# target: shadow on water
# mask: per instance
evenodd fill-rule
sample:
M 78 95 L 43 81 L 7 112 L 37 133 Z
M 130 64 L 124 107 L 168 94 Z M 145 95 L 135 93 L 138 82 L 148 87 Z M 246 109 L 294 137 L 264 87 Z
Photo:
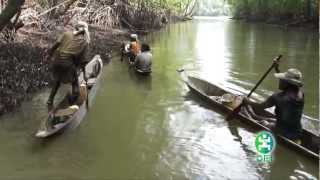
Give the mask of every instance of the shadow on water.
M 152 89 L 152 74 L 148 75 L 141 75 L 136 72 L 135 71 L 133 67 L 128 67 L 128 71 L 130 79 L 136 83 L 134 84 L 136 84 L 140 87 L 141 87 L 146 90 L 151 91 Z
M 238 129 L 239 127 L 245 125 L 243 124 L 237 119 L 234 119 L 230 121 L 226 121 L 225 119 L 225 123 L 228 128 L 230 132 L 235 138 L 234 140 L 240 143 L 241 146 L 244 151 L 245 152 L 251 155 L 251 157 L 253 153 L 254 155 L 253 151 L 248 148 L 248 145 L 247 145 L 242 142 L 243 138 L 239 133 Z M 201 98 L 189 91 L 185 96 L 185 100 L 188 101 L 193 101 L 200 105 L 202 107 L 208 110 L 218 112 L 216 113 L 223 114 L 225 117 L 227 114 L 218 108 L 216 108 L 204 101 Z M 255 131 L 254 130 L 249 128 L 249 132 L 250 132 L 254 133 Z
M 62 131 L 54 135 L 47 138 L 40 139 L 38 138 L 32 137 L 31 146 L 30 151 L 33 153 L 37 153 L 41 152 L 46 151 L 46 148 L 49 148 L 57 138 L 61 138 L 61 136 L 63 132 Z

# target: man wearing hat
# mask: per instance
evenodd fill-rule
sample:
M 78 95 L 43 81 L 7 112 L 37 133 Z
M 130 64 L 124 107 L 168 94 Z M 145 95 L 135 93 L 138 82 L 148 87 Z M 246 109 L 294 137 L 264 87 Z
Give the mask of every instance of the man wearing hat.
M 130 45 L 129 52 L 130 50 L 129 55 L 129 60 L 130 62 L 134 62 L 136 56 L 140 53 L 141 49 L 140 44 L 138 41 L 138 37 L 137 34 L 131 34 L 130 37 Z
M 134 65 L 137 72 L 139 72 L 143 73 L 148 74 L 152 72 L 151 68 L 152 66 L 152 56 L 150 46 L 147 44 L 142 44 L 141 49 L 141 53 L 140 53 L 137 55 L 133 64 Z
M 301 118 L 303 113 L 304 101 L 304 94 L 301 88 L 303 86 L 302 79 L 302 75 L 300 71 L 296 69 L 292 68 L 283 73 L 276 73 L 275 77 L 279 79 L 279 87 L 280 92 L 275 93 L 271 96 L 263 103 L 256 103 L 252 102 L 245 98 L 244 103 L 252 105 L 256 108 L 260 109 L 264 109 L 275 106 L 275 114 L 277 120 L 274 127 L 268 127 L 290 139 L 299 142 L 300 135 L 302 131 Z
M 87 62 L 86 57 L 87 52 L 90 41 L 90 36 L 87 23 L 82 21 L 76 23 L 72 32 L 65 32 L 48 51 L 48 58 L 51 58 L 53 55 L 53 60 L 51 64 L 51 68 L 54 81 L 54 84 L 47 102 L 49 106 L 53 105 L 54 98 L 62 82 L 63 83 L 72 83 L 72 94 L 71 101 L 75 102 L 79 94 L 79 85 L 77 71 L 78 69 L 82 68 L 83 72 L 85 70 L 85 66 Z

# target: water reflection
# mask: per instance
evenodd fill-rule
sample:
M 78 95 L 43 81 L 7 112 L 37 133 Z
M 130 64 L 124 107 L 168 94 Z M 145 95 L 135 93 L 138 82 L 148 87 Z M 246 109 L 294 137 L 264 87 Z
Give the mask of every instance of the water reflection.
M 265 177 L 267 179 L 317 179 L 315 176 L 309 173 L 310 171 L 309 167 L 313 165 L 315 165 L 315 163 L 311 163 L 305 162 L 300 158 L 299 158 L 295 152 L 289 151 L 285 148 L 281 146 L 278 146 L 275 151 L 274 154 L 274 159 L 270 169 L 265 169 L 263 170 L 268 172 Z M 288 161 L 286 160 L 290 159 L 290 163 L 288 163 L 284 164 L 283 162 Z
M 305 114 L 318 118 L 318 83 L 319 76 L 318 71 L 319 63 L 318 59 L 319 55 L 319 46 L 317 41 L 318 33 L 310 31 L 306 33 L 298 29 L 282 29 L 281 27 L 259 24 L 254 24 L 229 20 L 225 18 L 197 19 L 196 40 L 196 55 L 189 56 L 195 60 L 185 64 L 185 69 L 193 69 L 193 71 L 211 82 L 222 84 L 227 87 L 232 89 L 236 89 L 243 94 L 248 93 L 266 70 L 271 64 L 274 57 L 280 54 L 284 55 L 281 60 L 280 69 L 283 71 L 293 67 L 300 69 L 304 76 L 304 80 L 305 84 L 304 88 L 306 96 Z M 261 100 L 267 97 L 277 90 L 277 86 L 278 80 L 273 77 L 271 72 L 257 90 L 253 97 Z
M 144 87 L 142 88 L 148 91 L 151 91 L 152 89 L 152 74 L 148 75 L 143 75 L 137 74 L 133 68 L 132 67 L 128 67 L 128 73 L 131 80 L 133 81 L 139 86 Z
M 222 84 L 226 82 L 229 76 L 229 70 L 230 70 L 228 57 L 231 55 L 226 47 L 226 36 L 225 25 L 226 27 L 225 19 L 212 19 L 210 20 L 206 20 L 202 21 L 197 25 L 196 38 L 196 62 L 201 70 L 199 75 L 205 77 L 210 77 L 210 80 L 214 81 L 214 82 Z M 214 36 L 211 35 L 214 34 Z
M 232 164 L 237 164 L 240 170 L 247 170 L 246 174 L 248 179 L 286 179 L 290 177 L 298 177 L 296 170 L 299 169 L 310 176 L 317 176 L 318 165 L 314 164 L 294 153 L 288 151 L 287 147 L 277 146 L 284 151 L 277 150 L 275 163 L 271 166 L 265 167 L 255 161 L 256 156 L 253 144 L 256 131 L 247 131 L 251 127 L 239 128 L 244 124 L 225 124 L 221 116 L 203 109 L 203 102 L 196 101 L 202 108 L 197 107 L 192 102 L 196 100 L 194 98 L 188 99 L 183 109 L 193 109 L 186 111 L 173 111 L 169 108 L 170 118 L 169 134 L 173 134 L 169 146 L 162 151 L 161 162 L 171 162 L 166 165 L 175 172 L 171 177 L 181 177 L 195 179 L 200 178 L 224 179 L 228 178 L 243 177 L 235 171 L 229 172 L 229 168 L 234 170 Z M 315 52 L 311 50 L 315 45 L 308 45 L 309 49 L 306 53 L 304 48 L 296 49 L 301 45 L 299 40 L 288 46 L 287 41 L 294 41 L 287 36 L 297 35 L 297 31 L 293 30 L 289 34 L 284 30 L 277 27 L 250 24 L 222 19 L 196 20 L 197 30 L 188 24 L 178 26 L 190 26 L 191 32 L 179 32 L 187 34 L 196 34 L 196 40 L 195 55 L 190 55 L 195 61 L 189 61 L 189 56 L 183 65 L 191 74 L 196 74 L 214 83 L 219 83 L 243 94 L 248 93 L 263 73 L 271 65 L 273 57 L 282 53 L 285 57 L 280 68 L 285 69 L 293 65 L 300 67 L 307 72 L 309 68 L 304 68 L 295 58 L 291 58 L 290 51 L 297 51 L 313 58 L 317 56 Z M 261 100 L 277 90 L 277 80 L 270 74 L 254 96 Z M 317 97 L 316 87 L 318 82 L 305 82 L 309 97 Z M 313 107 L 318 105 L 316 100 L 307 104 L 306 113 L 317 116 L 317 112 Z M 186 137 L 199 137 L 192 133 L 195 131 L 203 136 L 195 140 Z M 314 40 L 310 42 L 310 36 L 306 35 L 301 38 L 312 44 Z M 209 127 L 205 128 L 196 124 L 194 119 Z M 210 154 L 195 154 L 200 151 L 208 152 Z M 241 162 L 236 161 L 235 154 L 240 158 Z M 282 166 L 282 170 L 287 172 L 283 173 L 278 168 Z M 273 35 L 266 37 L 266 32 Z M 183 124 L 180 119 L 184 122 L 188 121 L 188 124 Z M 186 53 L 193 52 L 190 48 Z M 318 62 L 312 62 L 311 67 Z M 192 42 L 189 37 L 187 43 Z M 194 130 L 194 125 L 199 130 Z M 226 134 L 231 134 L 232 139 Z M 189 174 L 187 169 L 192 170 Z M 296 166 L 298 161 L 300 166 Z M 183 172 L 177 171 L 182 169 Z
M 291 177 L 299 178 L 300 174 L 318 176 L 318 165 L 280 145 L 277 146 L 274 163 L 270 168 L 257 164 L 254 144 L 255 130 L 238 121 L 226 122 L 224 113 L 220 112 L 188 92 L 176 69 L 184 67 L 188 72 L 202 76 L 212 82 L 221 83 L 240 93 L 249 91 L 269 65 L 272 58 L 280 52 L 285 55 L 281 68 L 286 69 L 289 65 L 299 66 L 306 76 L 306 114 L 315 114 L 317 91 L 312 88 L 318 85 L 313 69 L 317 68 L 318 62 L 309 61 L 317 56 L 313 49 L 318 48 L 312 35 L 294 30 L 283 30 L 276 27 L 243 23 L 220 18 L 216 19 L 198 20 L 172 25 L 143 39 L 151 44 L 153 56 L 153 73 L 149 78 L 141 79 L 129 70 L 126 63 L 121 63 L 117 57 L 104 69 L 99 89 L 87 116 L 77 129 L 68 131 L 46 143 L 35 142 L 32 136 L 46 112 L 44 105 L 48 94 L 44 92 L 21 108 L 21 112 L 2 118 L 0 122 L 0 135 L 1 149 L 0 166 L 1 170 L 0 179 L 46 179 L 50 174 L 66 180 L 73 179 L 249 179 L 287 179 Z M 257 95 L 264 97 L 276 90 L 276 84 L 270 75 L 258 90 Z

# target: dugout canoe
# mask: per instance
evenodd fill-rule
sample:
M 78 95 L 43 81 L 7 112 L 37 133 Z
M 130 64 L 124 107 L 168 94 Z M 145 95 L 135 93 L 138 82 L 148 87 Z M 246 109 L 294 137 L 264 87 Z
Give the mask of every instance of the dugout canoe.
M 83 73 L 81 72 L 78 78 L 80 87 L 80 96 L 75 104 L 69 104 L 69 95 L 67 94 L 61 101 L 58 105 L 49 112 L 46 120 L 41 123 L 40 127 L 36 133 L 34 137 L 41 138 L 46 138 L 51 136 L 59 132 L 60 132 L 74 122 L 80 123 L 85 116 L 87 112 L 87 103 L 86 105 L 87 97 L 87 92 L 90 99 L 94 96 L 96 89 L 96 85 L 102 73 L 103 63 L 100 56 L 96 55 L 86 66 L 86 77 L 88 78 L 87 85 L 86 84 L 83 77 Z M 62 121 L 58 124 L 57 121 Z
M 217 85 L 212 84 L 205 80 L 195 77 L 191 76 L 187 76 L 187 79 L 184 80 L 187 86 L 188 86 L 192 93 L 194 93 L 200 97 L 211 105 L 216 107 L 227 113 L 232 112 L 233 108 L 242 101 L 236 98 L 234 104 L 226 104 L 222 102 L 222 96 L 226 94 L 232 94 L 231 92 Z M 302 154 L 318 163 L 319 161 L 319 148 L 320 140 L 319 136 L 312 132 L 306 129 L 303 129 L 301 140 L 301 145 L 300 145 L 289 139 L 277 133 L 273 132 L 276 136 L 277 140 L 292 149 Z M 270 131 L 270 129 L 261 123 L 261 120 L 265 120 L 275 119 L 274 114 L 270 112 L 265 110 L 257 112 L 253 110 L 253 108 L 249 106 L 243 106 L 238 116 L 241 121 L 259 130 L 265 130 Z M 236 95 L 234 97 L 241 97 Z

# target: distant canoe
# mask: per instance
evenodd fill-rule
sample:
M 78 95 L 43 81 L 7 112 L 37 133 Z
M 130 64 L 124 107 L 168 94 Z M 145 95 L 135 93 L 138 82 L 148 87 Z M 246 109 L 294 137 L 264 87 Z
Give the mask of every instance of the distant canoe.
M 91 98 L 96 90 L 96 85 L 102 73 L 103 62 L 98 54 L 86 65 L 86 77 L 88 77 L 88 87 L 85 86 L 85 83 L 82 72 L 78 78 L 80 86 L 80 97 L 77 99 L 80 99 L 80 102 L 73 104 L 69 104 L 69 97 L 67 94 L 65 97 L 48 115 L 48 117 L 45 121 L 41 123 L 41 126 L 35 135 L 35 137 L 40 138 L 45 138 L 53 135 L 61 131 L 66 127 L 73 122 L 78 122 L 79 124 L 87 113 L 86 100 L 86 93 L 90 93 L 87 95 Z M 59 121 L 64 120 L 60 123 L 56 124 L 52 121 Z
M 228 91 L 216 85 L 214 85 L 206 81 L 196 77 L 188 76 L 185 82 L 191 91 L 199 96 L 211 105 L 217 107 L 226 112 L 232 112 L 233 108 L 238 105 L 233 105 L 228 106 L 223 103 L 221 97 L 226 94 L 233 94 Z M 303 129 L 301 140 L 302 141 L 301 145 L 300 145 L 289 139 L 279 134 L 275 134 L 278 140 L 286 145 L 290 148 L 306 156 L 311 158 L 317 162 L 319 161 L 319 150 L 320 138 L 315 134 L 309 131 L 310 130 Z M 254 112 L 255 115 L 250 115 L 249 110 L 253 112 L 253 108 L 249 106 L 243 106 L 239 114 L 239 119 L 244 122 L 260 130 L 265 130 L 270 131 L 270 129 L 260 123 L 262 118 L 268 119 L 272 118 L 275 119 L 275 115 L 268 111 Z M 241 101 L 236 102 L 236 104 L 239 104 Z M 259 116 L 259 120 L 255 119 Z

